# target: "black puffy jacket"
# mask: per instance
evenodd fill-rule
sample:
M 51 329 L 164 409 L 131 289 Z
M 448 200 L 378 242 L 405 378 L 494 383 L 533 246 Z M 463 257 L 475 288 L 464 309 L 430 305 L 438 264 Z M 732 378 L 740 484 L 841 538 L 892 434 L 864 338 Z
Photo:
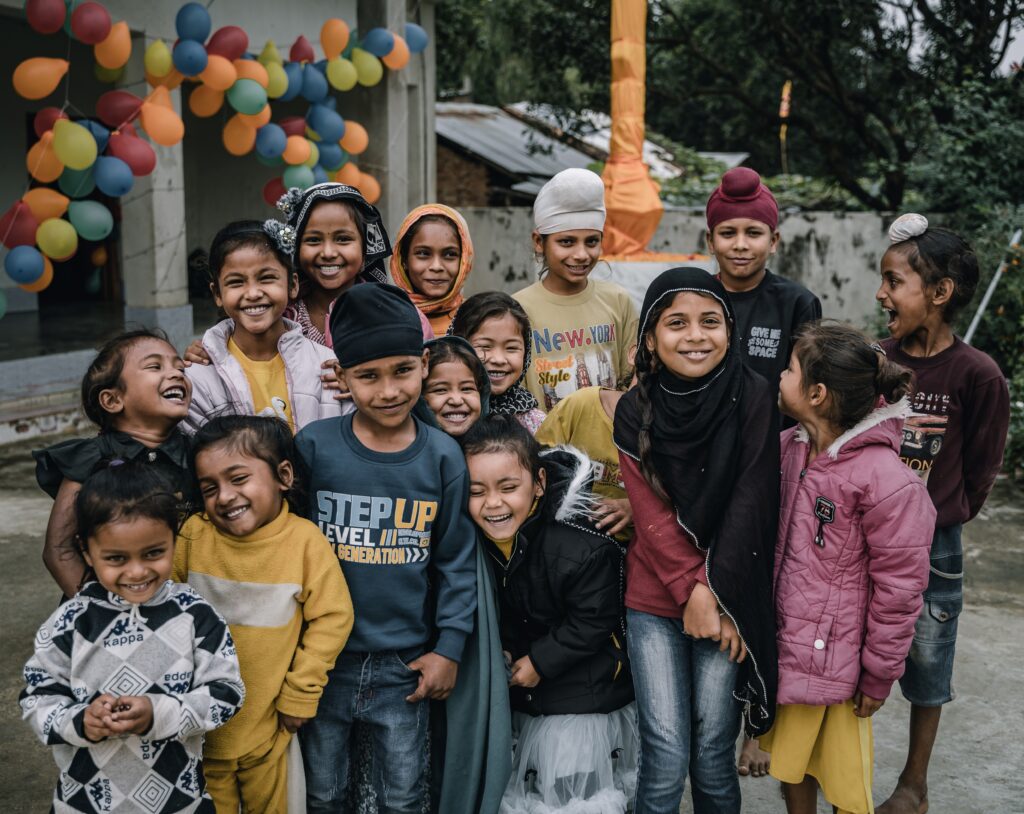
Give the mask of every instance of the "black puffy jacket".
M 500 629 L 503 649 L 510 652 L 514 661 L 528 654 L 542 680 L 536 687 L 510 689 L 512 708 L 532 715 L 606 713 L 620 708 L 635 698 L 625 649 L 622 593 L 624 551 L 614 539 L 595 530 L 587 518 L 590 501 L 591 463 L 584 454 L 571 448 L 558 448 L 542 455 L 547 477 L 547 489 L 534 514 L 520 527 L 508 564 L 492 542 L 480 535 L 495 574 L 500 612 Z

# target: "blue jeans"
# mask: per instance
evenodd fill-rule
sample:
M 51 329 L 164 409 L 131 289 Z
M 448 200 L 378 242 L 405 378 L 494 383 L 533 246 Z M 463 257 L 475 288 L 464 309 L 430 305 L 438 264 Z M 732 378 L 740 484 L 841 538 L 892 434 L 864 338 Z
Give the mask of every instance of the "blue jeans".
M 354 654 L 341 653 L 329 677 L 315 717 L 299 730 L 305 766 L 308 814 L 340 814 L 344 808 L 348 784 L 352 726 L 354 721 L 365 722 L 371 733 L 373 760 L 373 782 L 381 814 L 420 814 L 425 792 L 423 780 L 426 761 L 426 743 L 429 706 L 427 702 L 409 703 L 404 699 L 417 688 L 419 673 L 408 668 L 407 663 L 421 654 L 418 650 Z
M 684 633 L 681 618 L 666 618 L 627 609 L 627 640 L 634 681 L 639 720 L 640 758 L 634 814 L 678 814 L 688 773 L 691 777 L 694 814 L 740 814 L 740 789 L 735 766 L 734 750 L 741 719 L 740 703 L 733 697 L 737 676 L 737 665 L 728 661 L 728 653 L 718 651 L 719 644 L 709 639 L 694 639 Z

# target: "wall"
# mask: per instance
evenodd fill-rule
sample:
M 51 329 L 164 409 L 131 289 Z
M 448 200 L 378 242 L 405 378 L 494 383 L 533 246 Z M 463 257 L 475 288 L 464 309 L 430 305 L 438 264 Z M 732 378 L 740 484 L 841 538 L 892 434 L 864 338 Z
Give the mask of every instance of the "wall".
M 437 188 L 438 200 L 463 209 L 467 206 L 486 207 L 489 199 L 489 174 L 485 165 L 480 162 L 468 160 L 457 152 L 442 144 L 437 145 Z

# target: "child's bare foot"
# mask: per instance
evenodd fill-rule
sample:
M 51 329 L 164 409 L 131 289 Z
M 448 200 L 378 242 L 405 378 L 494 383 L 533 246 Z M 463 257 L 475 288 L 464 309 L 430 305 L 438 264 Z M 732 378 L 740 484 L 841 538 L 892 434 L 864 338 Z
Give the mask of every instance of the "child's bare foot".
M 926 814 L 929 808 L 927 789 L 915 787 L 898 782 L 897 787 L 886 801 L 875 809 L 876 814 Z
M 742 776 L 762 777 L 768 774 L 770 762 L 770 754 L 760 749 L 757 739 L 745 738 L 738 761 L 737 770 L 738 774 Z

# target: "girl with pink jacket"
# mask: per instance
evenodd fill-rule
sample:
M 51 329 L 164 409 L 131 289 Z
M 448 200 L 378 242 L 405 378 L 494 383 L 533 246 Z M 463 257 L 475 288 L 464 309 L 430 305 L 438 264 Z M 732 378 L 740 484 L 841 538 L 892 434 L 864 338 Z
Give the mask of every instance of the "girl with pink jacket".
M 782 781 L 788 814 L 814 814 L 819 785 L 826 800 L 842 812 L 874 812 L 871 792 L 873 751 L 870 716 L 879 709 L 904 668 L 929 571 L 929 549 L 936 514 L 923 481 L 898 458 L 912 373 L 890 361 L 855 328 L 838 324 L 812 324 L 800 335 L 780 382 L 780 408 L 800 424 L 781 435 L 781 508 L 774 574 L 778 645 L 778 710 L 774 726 L 760 743 L 771 755 L 770 774 Z

